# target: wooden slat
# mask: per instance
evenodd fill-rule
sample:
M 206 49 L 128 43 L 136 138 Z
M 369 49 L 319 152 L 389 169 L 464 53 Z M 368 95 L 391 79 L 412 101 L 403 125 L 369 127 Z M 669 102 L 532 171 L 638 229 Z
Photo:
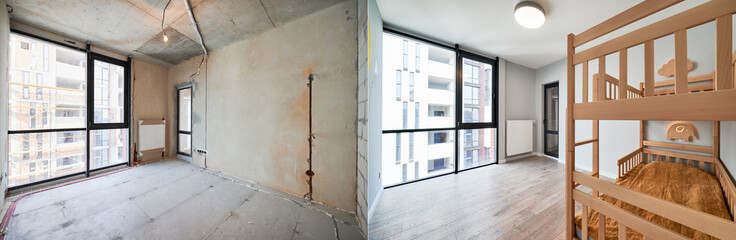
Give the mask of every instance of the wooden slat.
M 654 44 L 653 40 L 649 40 L 644 43 L 645 53 L 645 77 L 644 88 L 645 92 L 643 95 L 647 97 L 653 96 L 654 92 Z
M 584 103 L 579 103 L 575 104 L 575 111 L 573 114 L 574 119 L 579 120 L 670 120 L 693 121 L 732 121 L 736 120 L 736 90 L 723 90 L 700 93 L 693 93 L 644 98 Z
M 718 90 L 730 89 L 734 88 L 733 72 L 733 68 L 731 56 L 732 46 L 732 13 L 716 18 L 716 56 L 715 89 Z
M 584 61 L 593 59 L 619 50 L 637 45 L 649 40 L 656 39 L 683 29 L 694 27 L 713 20 L 713 16 L 720 16 L 736 12 L 736 1 L 730 0 L 713 0 L 673 16 L 624 35 L 576 54 L 574 54 L 574 59 L 573 64 L 578 64 Z
M 729 210 L 732 216 L 736 215 L 736 185 L 733 181 L 727 169 L 723 165 L 719 158 L 714 163 L 714 170 L 724 192 L 725 200 L 729 207 Z
M 711 83 L 707 84 L 703 84 L 692 86 L 688 86 L 687 89 L 688 92 L 697 92 L 708 91 L 713 90 L 713 85 L 714 84 Z M 654 93 L 655 96 L 671 94 L 675 93 L 675 88 L 666 88 L 668 89 L 663 89 L 655 90 Z
M 595 95 L 598 97 L 594 100 L 596 101 L 601 101 L 605 99 L 606 93 L 606 84 L 604 78 L 600 77 L 596 77 L 596 79 L 594 80 L 597 84 L 597 92 Z M 603 56 L 598 58 L 598 63 L 599 67 L 598 68 L 598 72 L 597 76 L 606 75 L 605 73 L 606 69 L 605 64 L 605 56 Z
M 650 141 L 644 140 L 643 143 L 644 146 L 649 146 L 665 148 L 682 150 L 699 152 L 706 153 L 713 153 L 713 149 L 711 147 L 694 145 L 680 144 L 664 142 L 660 142 Z
M 585 145 L 586 144 L 594 142 L 596 142 L 599 140 L 596 138 L 592 138 L 594 139 L 590 139 L 578 142 L 575 143 L 575 146 Z
M 598 239 L 605 239 L 605 232 L 606 228 L 605 221 L 606 223 L 606 218 L 605 214 L 600 211 L 598 211 L 598 220 L 599 218 L 598 224 L 599 222 L 598 231 Z
M 602 200 L 593 197 L 578 190 L 574 190 L 573 193 L 575 200 L 587 205 L 591 208 L 603 213 L 620 222 L 625 222 L 626 226 L 631 226 L 632 229 L 641 233 L 646 236 L 656 239 L 680 239 L 684 240 L 688 238 L 668 229 L 646 220 L 629 212 L 614 206 Z
M 629 161 L 634 155 L 638 155 L 639 152 L 643 150 L 640 148 L 638 148 L 620 159 L 617 162 L 618 165 L 621 165 Z
M 623 49 L 619 51 L 619 81 L 618 85 L 619 93 L 618 99 L 626 99 L 628 98 L 627 94 L 629 91 L 629 87 L 627 79 L 627 65 L 628 59 L 627 50 Z
M 726 219 L 722 218 L 700 211 L 675 203 L 661 199 L 639 192 L 602 180 L 590 177 L 575 171 L 573 180 L 591 188 L 599 190 L 607 195 L 648 211 L 652 213 L 682 224 L 715 237 L 723 239 L 728 239 L 736 235 L 736 223 Z M 632 214 L 607 203 L 607 205 L 627 213 L 633 216 Z M 591 208 L 598 210 L 593 204 L 586 204 Z M 635 226 L 626 222 L 626 226 Z M 645 235 L 651 235 L 644 232 L 639 231 Z M 618 220 L 620 219 L 612 215 L 614 219 Z M 593 198 L 589 194 L 588 197 Z M 601 199 L 597 201 L 603 202 Z
M 720 122 L 718 121 L 713 121 L 712 123 L 713 127 L 712 132 L 713 136 L 713 140 L 711 152 L 715 160 L 716 159 L 720 159 Z
M 599 172 L 599 150 L 600 142 L 596 141 L 592 143 L 592 171 L 595 172 Z M 592 123 L 592 138 L 595 139 L 599 139 L 599 120 L 593 120 Z M 593 190 L 593 196 L 599 197 L 599 194 L 597 190 Z
M 576 47 L 593 40 L 643 18 L 682 1 L 683 0 L 647 0 L 632 7 L 581 33 L 574 38 L 573 46 Z
M 686 28 L 678 31 L 674 33 L 675 39 L 675 91 L 677 94 L 686 93 L 688 92 L 688 87 L 687 76 L 688 72 L 687 67 L 687 35 Z
M 584 61 L 586 62 L 583 62 L 583 71 L 582 78 L 583 98 L 583 102 L 589 102 L 588 97 L 589 92 L 588 89 L 588 69 L 589 71 L 588 61 Z
M 588 213 L 588 209 L 586 205 L 582 205 L 582 220 L 581 222 L 583 226 L 581 226 L 582 235 L 582 239 L 588 239 L 588 233 L 589 229 L 588 223 L 589 225 Z
M 714 78 L 714 73 L 709 73 L 711 74 L 705 74 L 696 76 L 688 77 L 688 83 L 694 83 L 708 81 L 712 81 Z M 658 81 L 654 83 L 654 87 L 664 87 L 671 86 L 675 85 L 675 80 L 665 80 L 661 81 Z
M 680 158 L 705 162 L 709 162 L 711 163 L 713 162 L 713 158 L 714 157 L 691 154 L 675 152 L 668 151 L 662 150 L 644 148 L 642 152 L 660 155 L 664 155 L 670 157 Z
M 575 76 L 574 65 L 571 61 L 575 51 L 573 44 L 574 34 L 569 34 L 567 37 L 567 98 L 566 115 L 566 151 L 565 174 L 565 220 L 564 224 L 565 228 L 565 239 L 572 239 L 574 236 L 575 228 L 573 220 L 575 213 L 575 203 L 573 197 L 574 183 L 572 180 L 572 174 L 575 170 L 575 151 L 574 147 L 575 125 L 573 118 L 575 98 Z
M 618 238 L 620 240 L 627 240 L 627 228 L 623 223 L 619 222 L 619 224 L 618 229 L 619 227 Z

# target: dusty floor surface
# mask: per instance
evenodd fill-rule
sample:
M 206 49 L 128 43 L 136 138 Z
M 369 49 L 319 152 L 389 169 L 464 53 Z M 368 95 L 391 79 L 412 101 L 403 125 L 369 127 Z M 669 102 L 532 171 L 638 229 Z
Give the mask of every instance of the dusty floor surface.
M 6 234 L 7 239 L 339 239 L 364 239 L 354 214 L 330 208 L 314 203 L 307 205 L 304 200 L 251 182 L 232 178 L 226 175 L 203 169 L 183 161 L 170 159 L 141 166 L 117 173 L 83 182 L 31 195 L 19 201 Z M 7 199 L 13 200 L 16 196 Z

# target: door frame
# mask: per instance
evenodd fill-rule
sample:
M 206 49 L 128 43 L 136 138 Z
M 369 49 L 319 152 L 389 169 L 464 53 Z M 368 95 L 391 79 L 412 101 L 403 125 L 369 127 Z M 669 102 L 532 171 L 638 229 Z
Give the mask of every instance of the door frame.
M 547 116 L 547 89 L 549 88 L 558 87 L 558 100 L 559 98 L 559 82 L 555 82 L 551 83 L 543 84 L 543 123 L 542 130 L 543 146 L 543 154 L 557 158 L 559 157 L 559 141 L 558 139 L 557 151 L 557 155 L 547 151 L 548 145 L 547 136 L 548 132 L 551 134 L 555 134 L 559 137 L 559 114 L 557 115 L 557 119 L 558 131 L 547 131 L 547 124 L 548 121 Z M 559 99 L 558 101 L 558 110 L 559 108 Z
M 175 110 L 176 116 L 175 114 L 176 122 L 176 154 L 190 157 L 192 156 L 191 152 L 193 151 L 193 142 L 192 131 L 180 131 L 180 116 L 179 111 L 180 101 L 179 103 L 180 96 L 180 92 L 185 89 L 190 89 L 190 96 L 192 99 L 192 103 L 190 106 L 189 119 L 190 117 L 190 126 L 191 122 L 193 110 L 193 84 L 189 83 L 184 84 L 176 86 L 176 106 Z M 183 133 L 190 135 L 190 153 L 188 154 L 180 151 L 179 146 L 180 148 L 179 140 L 180 142 L 179 135 Z

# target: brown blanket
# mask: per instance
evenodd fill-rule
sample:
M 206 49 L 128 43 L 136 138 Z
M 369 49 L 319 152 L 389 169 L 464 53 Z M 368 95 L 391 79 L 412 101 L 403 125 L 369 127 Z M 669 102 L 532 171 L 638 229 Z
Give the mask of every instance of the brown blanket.
M 616 184 L 659 198 L 679 204 L 726 219 L 731 219 L 725 204 L 721 187 L 715 176 L 711 175 L 696 168 L 687 165 L 665 162 L 656 162 L 647 164 L 641 164 L 631 170 L 623 177 L 616 180 Z M 652 222 L 694 239 L 715 239 L 715 238 L 682 225 L 611 197 L 603 194 L 600 198 L 616 206 L 638 215 Z M 597 239 L 599 221 L 597 211 L 589 209 L 588 214 L 589 224 L 588 228 L 590 237 Z M 606 239 L 618 239 L 618 222 L 606 217 Z M 644 239 L 641 234 L 629 228 L 627 233 L 628 239 Z M 578 215 L 575 219 L 576 226 L 581 226 L 582 216 Z

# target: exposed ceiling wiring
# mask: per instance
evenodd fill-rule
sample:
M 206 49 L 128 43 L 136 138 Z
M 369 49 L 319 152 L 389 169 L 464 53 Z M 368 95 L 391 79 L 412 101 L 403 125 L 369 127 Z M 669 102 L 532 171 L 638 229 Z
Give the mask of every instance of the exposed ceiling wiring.
M 161 22 L 161 29 L 163 34 L 163 38 L 164 42 L 168 42 L 168 38 L 164 29 L 165 19 L 166 8 L 168 7 L 171 2 L 171 0 L 169 0 L 165 6 L 164 5 L 163 12 Z

